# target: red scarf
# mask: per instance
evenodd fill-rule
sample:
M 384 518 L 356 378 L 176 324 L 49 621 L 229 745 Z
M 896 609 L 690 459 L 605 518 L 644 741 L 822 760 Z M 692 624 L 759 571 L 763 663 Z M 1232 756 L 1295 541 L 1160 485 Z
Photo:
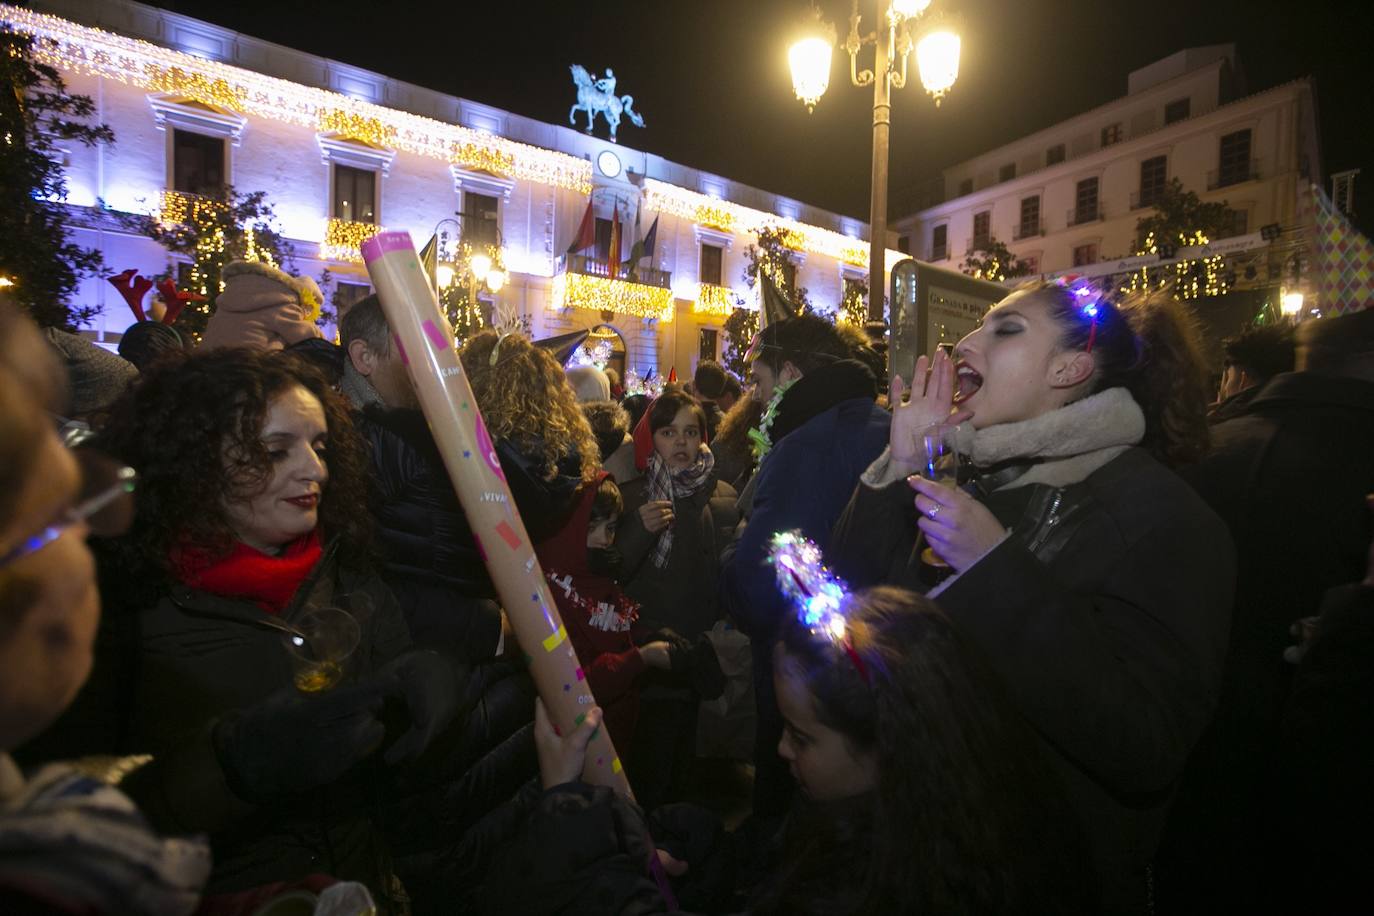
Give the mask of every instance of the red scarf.
M 322 552 L 318 529 L 288 544 L 279 555 L 271 556 L 238 541 L 226 557 L 208 561 L 204 554 L 193 550 L 186 550 L 173 560 L 174 574 L 187 586 L 227 598 L 249 599 L 267 613 L 280 615 L 321 558 Z

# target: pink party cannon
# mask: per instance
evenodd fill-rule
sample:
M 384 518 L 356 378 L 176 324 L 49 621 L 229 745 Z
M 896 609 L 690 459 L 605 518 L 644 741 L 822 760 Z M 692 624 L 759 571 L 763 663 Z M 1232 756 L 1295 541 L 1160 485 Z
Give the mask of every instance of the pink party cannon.
M 383 232 L 362 244 L 363 258 L 427 420 L 514 633 L 527 658 L 537 690 L 561 734 L 575 728 L 595 702 L 517 509 L 452 340 L 450 327 L 443 316 L 408 232 Z M 583 779 L 589 783 L 608 786 L 631 798 L 631 791 L 606 729 L 601 727 L 588 748 Z

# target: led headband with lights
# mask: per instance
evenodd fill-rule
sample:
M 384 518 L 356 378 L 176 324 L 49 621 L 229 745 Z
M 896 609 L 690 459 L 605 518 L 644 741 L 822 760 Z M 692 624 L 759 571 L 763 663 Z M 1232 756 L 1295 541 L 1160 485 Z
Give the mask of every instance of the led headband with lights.
M 865 682 L 871 684 L 868 668 L 854 647 L 848 633 L 847 608 L 852 598 L 847 586 L 826 567 L 819 546 L 796 531 L 775 533 L 771 541 L 768 560 L 775 568 L 779 588 L 783 595 L 796 605 L 799 619 L 813 634 L 824 637 L 843 650 Z
M 1068 275 L 1056 279 L 1056 284 L 1073 295 L 1076 307 L 1082 315 L 1090 321 L 1090 332 L 1085 351 L 1091 353 L 1094 345 L 1098 321 L 1104 296 L 1083 278 L 1076 275 Z

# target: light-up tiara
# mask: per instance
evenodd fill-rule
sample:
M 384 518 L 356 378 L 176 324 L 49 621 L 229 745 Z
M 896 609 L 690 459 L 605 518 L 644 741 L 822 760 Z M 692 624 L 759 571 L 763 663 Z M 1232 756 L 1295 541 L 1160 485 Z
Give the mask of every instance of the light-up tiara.
M 1093 347 L 1104 295 L 1090 284 L 1085 278 L 1075 275 L 1065 275 L 1055 281 L 1057 285 L 1071 293 L 1074 297 L 1075 304 L 1081 314 L 1090 321 L 1090 334 L 1084 351 L 1091 354 Z
M 867 667 L 852 645 L 846 614 L 852 596 L 847 586 L 826 567 L 819 547 L 796 530 L 776 533 L 771 540 L 768 560 L 774 566 L 779 589 L 797 608 L 800 621 L 814 634 L 826 638 L 844 651 L 867 684 L 871 681 Z

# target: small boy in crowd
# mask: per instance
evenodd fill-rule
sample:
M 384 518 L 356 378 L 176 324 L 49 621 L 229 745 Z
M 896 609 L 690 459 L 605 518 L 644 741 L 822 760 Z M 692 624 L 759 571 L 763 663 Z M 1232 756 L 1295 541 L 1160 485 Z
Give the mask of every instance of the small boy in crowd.
M 670 669 L 670 644 L 661 640 L 636 647 L 631 633 L 640 607 L 625 595 L 614 578 L 620 566 L 619 555 L 614 546 L 615 534 L 624 503 L 615 481 L 605 474 L 595 483 L 585 487 L 580 495 L 571 520 L 552 538 L 536 547 L 539 559 L 552 585 L 552 592 L 570 638 L 594 695 L 604 712 L 604 720 L 616 747 L 628 749 L 638 716 L 639 694 L 637 679 L 648 668 Z

